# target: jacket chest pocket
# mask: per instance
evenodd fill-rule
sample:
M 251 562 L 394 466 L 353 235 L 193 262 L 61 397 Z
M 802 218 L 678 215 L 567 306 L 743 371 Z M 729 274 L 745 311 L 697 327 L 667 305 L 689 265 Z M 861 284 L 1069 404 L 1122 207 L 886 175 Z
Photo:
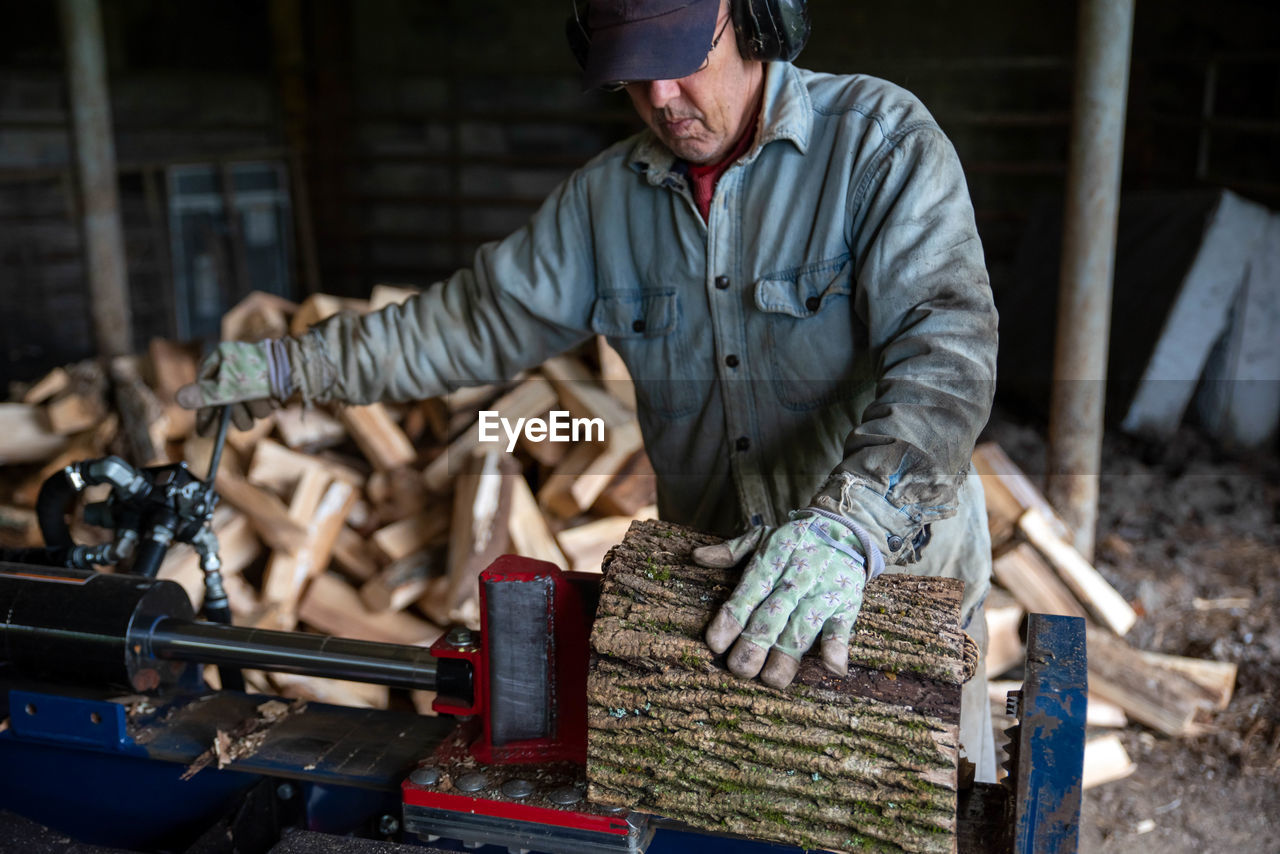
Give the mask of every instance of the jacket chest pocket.
M 594 332 L 604 335 L 623 358 L 635 383 L 638 403 L 645 409 L 667 418 L 675 418 L 691 414 L 701 403 L 700 383 L 691 375 L 692 350 L 680 311 L 679 294 L 673 291 L 653 292 L 636 291 L 603 295 L 598 298 L 593 309 L 591 325 Z
M 774 392 L 782 405 L 792 410 L 807 410 L 850 399 L 875 380 L 870 375 L 866 333 L 854 315 L 852 303 L 852 261 L 847 253 L 831 260 L 765 276 L 755 283 L 755 304 L 760 313 L 756 320 L 764 325 L 764 336 Z

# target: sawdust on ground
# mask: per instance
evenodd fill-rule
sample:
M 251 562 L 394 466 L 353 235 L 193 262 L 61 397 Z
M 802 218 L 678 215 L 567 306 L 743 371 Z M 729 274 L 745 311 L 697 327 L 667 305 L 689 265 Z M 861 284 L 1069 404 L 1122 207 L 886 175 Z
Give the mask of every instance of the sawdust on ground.
M 1139 610 L 1141 618 L 1128 637 L 1138 648 L 1239 664 L 1235 695 L 1227 709 L 1204 717 L 1205 735 L 1172 740 L 1133 723 L 1119 734 L 1138 769 L 1131 777 L 1087 791 L 1082 818 L 1081 853 L 1158 852 L 1162 854 L 1275 854 L 1280 848 L 1274 824 L 1280 817 L 1280 466 L 1274 454 L 1230 456 L 1189 428 L 1184 428 L 1171 442 L 1157 446 L 1112 434 L 1104 445 L 1096 562 L 1099 569 Z M 1034 477 L 1045 469 L 1042 432 L 996 416 L 983 437 L 999 441 L 1012 458 Z

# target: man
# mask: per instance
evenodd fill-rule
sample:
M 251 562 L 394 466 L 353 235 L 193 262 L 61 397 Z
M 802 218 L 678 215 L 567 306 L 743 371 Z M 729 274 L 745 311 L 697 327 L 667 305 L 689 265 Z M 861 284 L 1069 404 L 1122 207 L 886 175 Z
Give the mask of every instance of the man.
M 981 607 L 988 585 L 990 558 L 980 483 L 967 474 L 973 444 L 988 415 L 993 390 L 996 317 L 967 189 L 955 152 L 925 108 L 907 92 L 871 77 L 818 75 L 771 58 L 761 47 L 808 27 L 800 0 L 589 0 L 582 32 L 587 86 L 622 85 L 649 130 L 608 149 L 569 177 L 520 231 L 478 250 L 474 264 L 405 304 L 360 318 L 336 317 L 295 340 L 222 345 L 179 399 L 190 408 L 238 402 L 243 416 L 293 396 L 358 404 L 434 396 L 453 383 L 481 383 L 511 376 L 598 333 L 607 336 L 633 373 L 646 448 L 656 468 L 662 517 L 737 538 L 694 555 L 711 566 L 747 562 L 738 589 L 709 626 L 707 640 L 737 675 L 782 687 L 794 678 L 801 656 L 818 638 L 822 661 L 835 673 L 847 672 L 847 640 L 861 604 L 863 584 L 884 567 L 965 579 L 964 618 L 985 647 Z M 981 780 L 995 779 L 984 674 L 966 686 L 961 741 Z M 762 15 L 783 29 L 761 32 Z

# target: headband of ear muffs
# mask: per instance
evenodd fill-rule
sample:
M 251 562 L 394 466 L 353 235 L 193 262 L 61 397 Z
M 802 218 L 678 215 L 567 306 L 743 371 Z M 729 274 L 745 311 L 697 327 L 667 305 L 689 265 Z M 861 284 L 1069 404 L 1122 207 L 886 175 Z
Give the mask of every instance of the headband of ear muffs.
M 730 12 L 740 53 L 744 58 L 761 61 L 791 61 L 797 57 L 807 42 L 811 29 L 806 0 L 730 0 Z M 571 51 L 580 67 L 585 67 L 592 37 L 587 22 L 586 3 L 574 0 L 573 10 L 566 23 L 566 35 Z

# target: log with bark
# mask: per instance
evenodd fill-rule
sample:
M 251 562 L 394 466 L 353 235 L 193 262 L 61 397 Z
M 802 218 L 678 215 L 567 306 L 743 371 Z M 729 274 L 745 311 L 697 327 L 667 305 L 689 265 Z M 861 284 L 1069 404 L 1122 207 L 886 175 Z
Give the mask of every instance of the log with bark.
M 702 828 L 824 850 L 953 851 L 955 844 L 958 730 L 963 640 L 958 625 L 962 583 L 948 579 L 887 575 L 869 585 L 850 649 L 850 675 L 836 678 L 807 656 L 794 684 L 782 691 L 733 676 L 703 642 L 704 627 L 735 584 L 738 571 L 701 568 L 691 563 L 690 550 L 718 539 L 663 522 L 637 522 L 609 555 L 591 642 L 594 654 L 588 682 L 588 771 L 590 800 L 658 814 Z

